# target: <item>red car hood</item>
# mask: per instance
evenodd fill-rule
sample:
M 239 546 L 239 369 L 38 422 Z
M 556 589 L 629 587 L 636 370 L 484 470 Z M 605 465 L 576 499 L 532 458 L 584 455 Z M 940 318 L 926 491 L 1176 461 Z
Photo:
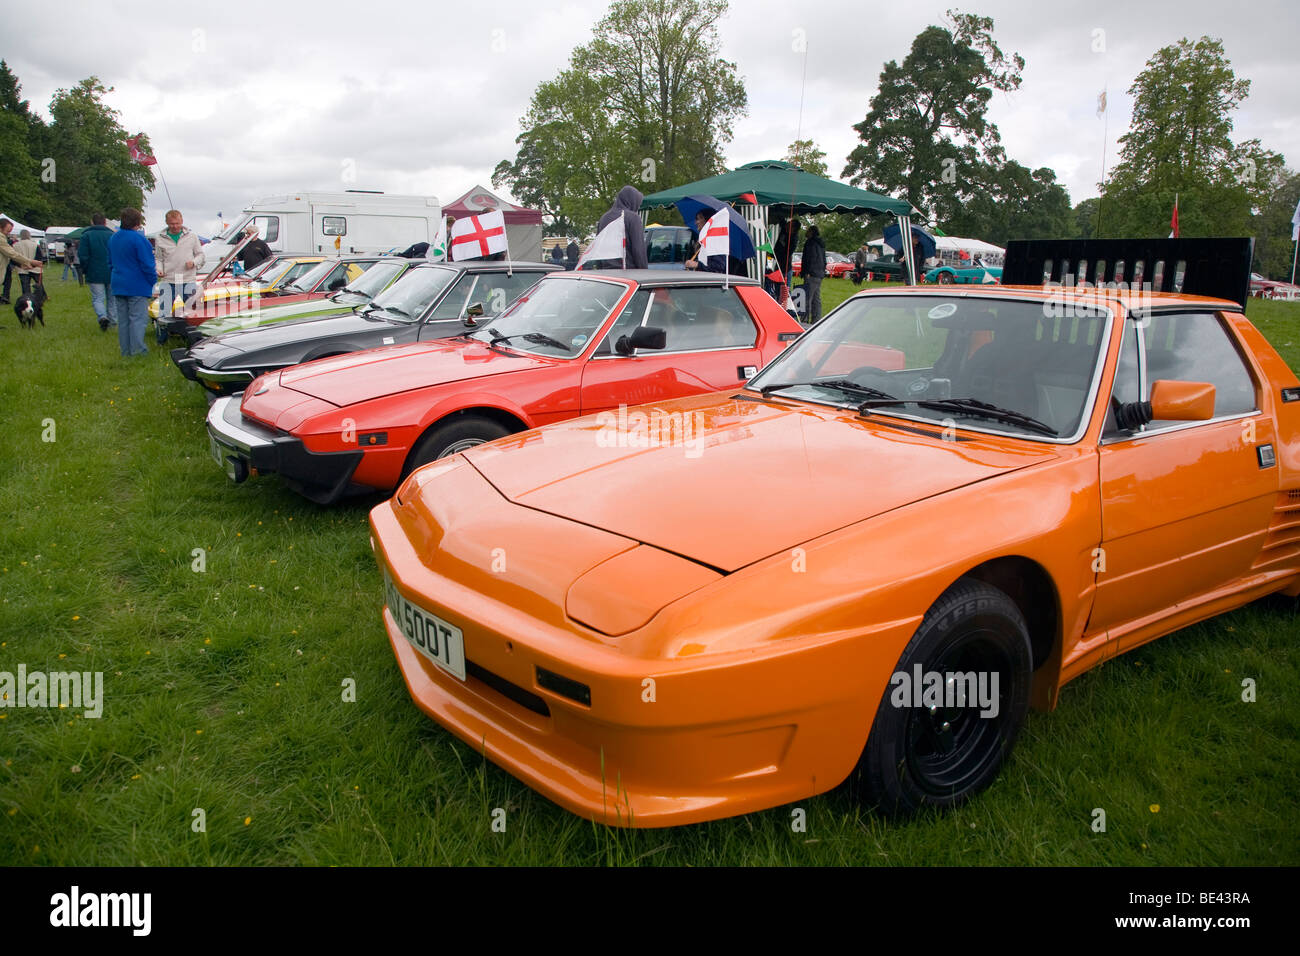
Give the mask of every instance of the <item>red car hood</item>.
M 638 432 L 633 415 L 651 407 L 587 417 L 510 437 L 465 452 L 470 463 L 509 500 L 670 551 L 728 572 L 838 529 L 913 502 L 1053 458 L 1053 446 L 1009 439 L 942 440 L 941 433 L 904 423 L 902 428 L 856 417 L 855 413 L 808 405 L 775 404 L 730 393 L 715 393 L 656 405 L 654 411 L 682 414 L 684 440 L 674 441 L 661 421 L 657 430 L 652 420 Z M 640 447 L 639 435 L 649 437 L 652 447 Z
M 554 362 L 534 356 L 495 350 L 478 343 L 439 341 L 386 347 L 319 360 L 285 369 L 280 374 L 280 384 L 289 389 L 327 401 L 336 406 L 346 406 L 431 385 L 461 381 L 536 367 L 550 367 Z

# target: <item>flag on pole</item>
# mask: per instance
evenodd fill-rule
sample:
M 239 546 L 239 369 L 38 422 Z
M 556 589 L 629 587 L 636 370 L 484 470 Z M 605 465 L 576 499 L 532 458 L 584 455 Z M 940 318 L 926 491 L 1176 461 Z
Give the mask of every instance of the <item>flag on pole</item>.
M 1178 199 L 1176 194 L 1171 221 L 1171 232 L 1168 238 L 1179 238 L 1179 227 L 1178 204 Z
M 746 203 L 757 205 L 758 203 L 755 193 L 751 192 L 741 193 L 737 200 L 739 202 L 748 202 Z
M 1300 202 L 1298 202 L 1291 221 L 1293 226 L 1292 235 L 1293 241 L 1300 242 Z
M 486 257 L 499 252 L 506 252 L 508 247 L 505 232 L 504 214 L 500 210 L 488 213 L 468 216 L 457 220 L 453 226 L 450 239 L 452 261 Z
M 130 154 L 130 158 L 134 161 L 142 165 L 147 166 L 155 165 L 157 161 L 154 156 L 144 151 L 139 145 L 139 137 L 130 137 L 126 141 Z
M 578 261 L 575 270 L 581 270 L 586 262 L 616 259 L 621 260 L 626 268 L 626 236 L 623 218 L 620 214 L 600 231 Z
M 1107 94 L 1104 89 L 1099 95 L 1097 99 L 1096 116 L 1101 119 L 1107 108 Z
M 437 234 L 426 252 L 426 258 L 437 261 L 447 261 L 447 241 L 446 218 L 440 218 Z
M 697 258 L 705 262 L 712 256 L 721 256 L 724 260 L 724 287 L 728 284 L 729 277 L 728 258 L 731 250 L 730 233 L 730 208 L 724 205 L 708 220 L 700 234 L 700 247 Z

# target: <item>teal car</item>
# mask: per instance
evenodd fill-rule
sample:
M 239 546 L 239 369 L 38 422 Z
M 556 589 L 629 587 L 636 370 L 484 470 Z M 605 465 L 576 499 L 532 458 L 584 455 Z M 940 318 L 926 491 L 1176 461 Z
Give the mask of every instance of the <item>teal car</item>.
M 997 284 L 1001 282 L 1002 267 L 977 265 L 966 267 L 958 267 L 943 265 L 926 272 L 924 278 L 925 283 L 948 284 Z
M 187 344 L 192 345 L 204 339 L 227 333 L 272 325 L 283 322 L 322 318 L 348 313 L 366 305 L 377 295 L 386 289 L 405 273 L 412 263 L 423 261 L 394 257 L 374 258 L 367 257 L 356 261 L 365 268 L 361 274 L 327 297 L 235 313 L 211 319 L 186 330 Z M 323 264 L 338 267 L 337 259 Z

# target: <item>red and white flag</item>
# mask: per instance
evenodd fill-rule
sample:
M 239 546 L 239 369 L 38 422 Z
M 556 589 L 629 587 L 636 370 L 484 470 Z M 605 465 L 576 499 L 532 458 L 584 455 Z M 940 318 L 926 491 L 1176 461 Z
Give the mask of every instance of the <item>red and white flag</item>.
M 626 237 L 623 216 L 619 215 L 602 229 L 579 259 L 575 269 L 579 271 L 588 260 L 596 261 L 618 259 L 622 261 L 624 269 L 626 266 Z
M 698 261 L 705 262 L 712 256 L 722 256 L 724 260 L 724 276 L 729 278 L 729 262 L 727 258 L 730 254 L 730 209 L 724 205 L 707 221 L 700 234 L 700 248 L 698 254 Z M 724 287 L 730 279 L 724 277 Z
M 142 165 L 147 166 L 153 165 L 157 162 L 154 156 L 144 151 L 139 145 L 139 137 L 131 137 L 126 140 L 130 154 L 130 158 L 134 161 Z
M 503 211 L 495 211 L 458 219 L 452 227 L 451 236 L 451 261 L 478 258 L 483 258 L 498 252 L 509 252 Z
M 1171 221 L 1171 232 L 1168 238 L 1179 238 L 1178 199 L 1176 195 Z

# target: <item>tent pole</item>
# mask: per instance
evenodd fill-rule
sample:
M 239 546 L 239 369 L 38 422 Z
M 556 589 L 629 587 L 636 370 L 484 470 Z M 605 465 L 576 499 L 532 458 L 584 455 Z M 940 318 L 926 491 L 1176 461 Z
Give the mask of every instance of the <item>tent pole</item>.
M 909 215 L 897 217 L 900 230 L 899 237 L 904 259 L 905 273 L 908 285 L 916 285 L 916 267 L 912 253 L 911 220 Z

